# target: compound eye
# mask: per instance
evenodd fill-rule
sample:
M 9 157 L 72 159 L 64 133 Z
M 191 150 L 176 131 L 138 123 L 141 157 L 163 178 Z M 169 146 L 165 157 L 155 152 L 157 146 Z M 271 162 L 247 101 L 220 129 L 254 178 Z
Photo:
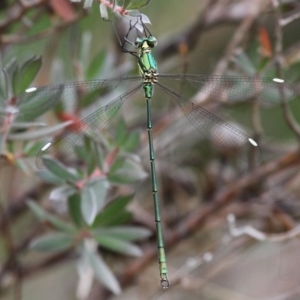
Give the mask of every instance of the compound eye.
M 137 38 L 134 44 L 137 48 L 141 47 L 142 44 L 142 40 L 139 38 Z
M 153 48 L 154 47 L 157 45 L 157 41 L 155 37 L 151 36 L 149 37 L 148 38 L 148 43 L 149 47 Z

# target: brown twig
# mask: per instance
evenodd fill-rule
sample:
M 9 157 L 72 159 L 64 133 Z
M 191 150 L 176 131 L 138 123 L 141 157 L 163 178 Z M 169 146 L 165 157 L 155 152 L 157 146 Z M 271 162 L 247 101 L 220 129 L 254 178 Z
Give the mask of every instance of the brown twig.
M 24 14 L 29 10 L 36 7 L 40 6 L 40 5 L 48 2 L 50 0 L 33 0 L 29 2 L 28 1 L 20 0 L 11 7 L 5 15 L 5 19 L 4 17 L 0 22 L 0 31 L 2 31 L 7 27 L 18 20 L 21 19 Z
M 283 62 L 282 55 L 283 48 L 282 41 L 282 26 L 280 20 L 281 22 L 281 10 L 280 8 L 281 4 L 280 0 L 272 0 L 272 3 L 274 8 L 276 20 L 275 31 L 275 63 L 277 76 L 280 78 L 283 78 L 282 73 L 282 66 Z M 282 91 L 281 94 L 281 104 L 284 117 L 287 123 L 298 139 L 300 142 L 300 127 L 297 123 L 293 116 L 292 112 L 291 112 L 284 95 Z
M 20 35 L 2 35 L 0 38 L 0 44 L 5 45 L 9 44 L 26 43 L 30 42 L 35 41 L 38 39 L 47 37 L 57 32 L 62 30 L 67 27 L 79 20 L 84 14 L 84 10 L 83 12 L 78 13 L 76 17 L 74 19 L 67 21 L 63 21 L 55 25 L 51 28 L 49 28 L 43 31 L 39 32 L 34 35 L 30 36 Z
M 297 8 L 289 14 L 289 16 L 284 17 L 286 18 L 281 18 L 279 23 L 281 27 L 284 27 L 299 19 L 300 19 L 300 6 L 298 2 L 297 7 Z
M 6 250 L 8 256 L 9 254 L 9 258 L 7 261 L 6 265 L 14 275 L 16 279 L 14 282 L 14 299 L 16 300 L 20 300 L 21 298 L 21 287 L 22 281 L 21 268 L 16 251 L 15 242 L 13 238 L 11 227 L 11 222 L 3 209 L 2 205 L 0 205 L 0 211 L 3 219 L 5 223 L 5 225 L 3 228 L 3 239 L 7 249 Z M 1 274 L 4 270 L 4 266 L 2 266 L 3 268 L 0 273 L 0 277 L 1 279 Z
M 239 227 L 236 226 L 236 219 L 234 214 L 229 214 L 227 218 L 228 223 L 230 232 L 232 236 L 237 237 L 244 235 L 251 237 L 256 240 L 260 241 L 279 242 L 280 242 L 292 239 L 299 236 L 300 234 L 300 224 L 297 225 L 291 229 L 283 233 L 271 234 L 261 231 L 250 225 Z

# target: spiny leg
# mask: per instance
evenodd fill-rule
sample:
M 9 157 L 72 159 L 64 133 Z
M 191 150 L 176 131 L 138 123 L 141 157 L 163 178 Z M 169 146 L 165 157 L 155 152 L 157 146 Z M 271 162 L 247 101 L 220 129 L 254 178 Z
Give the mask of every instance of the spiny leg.
M 121 51 L 125 53 L 128 53 L 138 58 L 138 54 L 136 51 L 132 51 L 128 50 L 125 46 L 127 44 L 131 44 L 129 45 L 134 46 L 134 43 L 128 39 L 130 33 L 135 27 L 138 22 L 137 20 L 132 26 L 132 21 L 130 20 L 129 26 L 130 26 L 125 36 L 122 41 L 114 24 L 112 20 L 104 18 L 102 19 L 105 21 L 106 21 L 110 22 L 113 29 L 117 38 L 119 44 L 121 48 Z
M 142 20 L 142 16 L 140 16 L 140 21 L 143 27 L 145 34 L 146 37 L 152 36 L 151 32 L 150 31 L 143 22 Z

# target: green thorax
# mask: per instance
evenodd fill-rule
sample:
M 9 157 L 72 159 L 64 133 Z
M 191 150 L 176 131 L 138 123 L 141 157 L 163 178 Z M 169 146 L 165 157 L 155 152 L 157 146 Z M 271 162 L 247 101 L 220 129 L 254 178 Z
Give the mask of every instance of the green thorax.
M 157 43 L 155 38 L 151 36 L 143 38 L 137 38 L 136 43 L 138 50 L 138 64 L 141 74 L 143 78 L 145 95 L 146 98 L 152 98 L 153 94 L 153 86 L 157 81 L 157 65 L 155 60 L 152 54 L 152 48 L 156 46 Z

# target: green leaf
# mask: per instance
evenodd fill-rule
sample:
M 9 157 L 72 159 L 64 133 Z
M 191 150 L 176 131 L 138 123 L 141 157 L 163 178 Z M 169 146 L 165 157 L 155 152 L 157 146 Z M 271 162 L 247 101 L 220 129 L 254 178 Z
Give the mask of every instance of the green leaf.
M 38 87 L 34 90 L 24 92 L 16 97 L 18 106 L 20 113 L 17 118 L 17 122 L 31 121 L 35 119 L 59 103 L 64 90 L 64 84 L 55 85 L 55 89 L 53 86 L 43 87 Z
M 41 141 L 37 142 L 30 142 L 32 141 L 25 143 L 23 150 L 23 153 L 27 155 L 28 156 L 36 156 L 40 150 L 45 144 L 45 143 Z
M 140 158 L 137 156 L 132 155 L 128 156 L 124 159 L 123 157 L 122 165 L 119 169 L 114 172 L 110 172 L 108 177 L 110 181 L 121 184 L 129 184 L 134 183 L 140 180 L 145 179 L 148 175 L 144 170 L 141 165 Z
M 80 47 L 79 52 L 80 52 L 79 56 L 79 60 L 82 64 L 84 66 L 88 66 L 90 61 L 90 54 L 92 38 L 92 33 L 88 31 L 84 31 L 81 35 L 81 37 L 78 41 L 78 46 L 76 47 Z M 77 56 L 78 58 L 78 55 Z
M 132 217 L 131 213 L 127 212 L 125 209 L 128 204 L 132 199 L 134 195 L 125 195 L 127 196 L 122 196 L 115 199 L 104 209 L 102 213 L 98 215 L 93 225 L 94 228 L 100 226 L 112 226 L 121 224 L 125 223 L 131 219 Z
M 7 96 L 7 77 L 5 76 L 5 72 L 3 71 L 4 67 L 3 69 L 1 58 L 0 59 L 0 106 L 5 107 Z
M 127 136 L 126 125 L 123 119 L 120 119 L 120 122 L 119 120 L 116 132 L 116 142 L 117 146 L 121 147 L 122 145 L 126 140 Z
M 75 169 L 69 168 L 68 168 L 64 165 L 56 160 L 53 159 L 49 157 L 45 156 L 44 158 L 43 156 L 43 162 L 45 166 L 51 172 L 58 177 L 66 181 L 68 181 L 74 183 L 80 179 L 80 176 Z
M 234 61 L 241 70 L 246 74 L 250 76 L 254 76 L 257 72 L 257 71 L 255 67 L 247 55 L 243 52 L 242 52 L 232 58 Z
M 51 224 L 57 229 L 63 231 L 70 232 L 74 232 L 75 228 L 75 227 L 70 224 L 65 222 L 58 218 L 47 212 L 41 207 L 36 203 L 33 201 L 28 201 L 27 204 L 29 207 L 38 218 L 39 220 L 43 222 L 47 221 Z
M 66 182 L 63 180 L 55 175 L 53 173 L 46 169 L 41 169 L 43 170 L 37 170 L 36 173 L 38 176 L 46 182 L 50 184 L 56 185 L 60 185 Z
M 93 141 L 92 142 L 92 146 L 91 151 L 90 158 L 88 162 L 87 169 L 88 167 L 88 174 L 91 174 L 98 166 L 102 171 L 103 167 L 103 154 L 101 149 L 99 145 Z
M 142 255 L 142 252 L 140 248 L 135 245 L 124 240 L 109 236 L 101 235 L 95 235 L 94 237 L 98 244 L 103 247 L 116 252 L 127 255 L 134 256 L 138 257 Z
M 19 75 L 17 81 L 14 86 L 14 90 L 16 94 L 18 94 L 24 92 L 27 87 L 29 86 L 36 76 L 41 67 L 42 63 L 41 57 L 36 57 L 34 56 L 25 62 L 21 68 L 18 74 Z
M 140 136 L 138 132 L 133 132 L 129 134 L 127 138 L 123 144 L 121 148 L 126 152 L 132 152 L 138 145 L 140 140 Z
M 8 87 L 10 92 L 13 92 L 13 83 L 16 79 L 18 76 L 19 68 L 16 59 L 14 58 L 7 64 L 4 70 L 3 70 L 6 77 L 6 80 L 9 86 Z M 11 85 L 12 83 L 12 87 Z
M 86 246 L 84 247 L 83 248 L 83 254 L 85 259 L 93 270 L 97 278 L 110 290 L 115 294 L 119 294 L 121 293 L 121 289 L 119 284 L 116 278 L 112 272 L 100 256 L 93 251 L 92 251 Z
M 67 185 L 62 185 L 52 190 L 49 196 L 49 199 L 52 200 L 65 200 L 69 198 L 70 196 L 74 195 L 77 191 L 73 186 Z
M 123 161 L 124 158 L 122 157 L 116 157 L 113 162 L 113 163 L 110 168 L 109 171 L 110 175 L 114 174 L 115 173 L 122 167 L 124 162 Z
M 102 178 L 97 178 L 95 179 L 91 179 L 88 183 L 88 184 L 95 192 L 97 196 L 97 206 L 99 212 L 103 207 L 105 202 L 106 195 L 109 187 L 110 186 L 106 179 Z
M 81 200 L 79 194 L 75 194 L 68 198 L 68 210 L 71 217 L 74 223 L 80 228 L 84 226 L 84 221 L 81 212 Z
M 22 159 L 16 159 L 15 161 L 15 165 L 22 173 L 27 174 L 31 173 L 31 168 L 29 168 L 27 163 Z M 0 140 L 1 142 L 1 138 L 0 136 Z
M 103 66 L 103 64 L 105 61 L 106 56 L 105 51 L 100 51 L 93 59 L 89 65 L 86 71 L 86 79 L 91 80 L 99 77 L 99 75 Z
M 132 220 L 132 213 L 128 211 L 118 212 L 117 216 L 113 216 L 115 217 L 109 222 L 111 226 L 116 226 L 124 224 L 126 224 Z
M 258 64 L 257 69 L 257 73 L 261 74 L 265 70 L 267 69 L 267 65 L 270 63 L 270 59 L 266 57 L 262 57 L 258 63 L 257 66 Z M 285 78 L 285 76 L 282 77 Z
M 294 82 L 299 81 L 300 77 L 299 71 L 300 67 L 300 60 L 298 61 L 296 61 L 289 66 L 288 71 L 289 72 L 284 72 L 284 74 L 283 78 L 284 78 L 288 77 L 288 81 L 290 82 Z
M 95 180 L 91 181 L 87 184 L 86 184 L 82 191 L 81 211 L 85 221 L 90 225 L 93 223 L 98 213 L 104 205 L 104 203 L 108 187 L 108 184 L 106 180 L 100 179 Z
M 101 235 L 114 237 L 115 238 L 124 240 L 129 241 L 133 241 L 142 240 L 148 238 L 152 233 L 149 229 L 140 227 L 132 226 L 114 226 L 116 227 L 104 228 L 96 229 L 92 230 L 92 234 L 95 236 L 101 236 Z
M 35 239 L 30 243 L 30 248 L 37 251 L 44 252 L 57 252 L 65 250 L 71 248 L 74 244 L 75 236 L 70 235 L 70 233 L 51 233 Z
M 72 121 L 68 121 L 63 123 L 62 123 L 52 126 L 50 126 L 43 128 L 30 131 L 27 131 L 19 133 L 13 134 L 9 134 L 9 139 L 12 140 L 17 141 L 26 140 L 30 140 L 39 139 L 46 136 L 47 135 L 49 135 L 68 126 L 68 125 L 72 124 Z
M 89 175 L 99 166 L 101 170 L 102 168 L 103 162 L 102 151 L 99 145 L 92 139 L 86 136 L 84 136 L 84 147 L 74 147 L 74 149 L 78 157 L 85 161 L 87 165 L 87 171 Z
M 84 188 L 81 194 L 81 211 L 84 219 L 87 224 L 91 225 L 93 222 L 97 214 L 97 196 L 94 190 L 88 187 Z
M 124 8 L 128 10 L 139 9 L 149 4 L 151 0 L 125 0 L 124 4 Z
M 15 122 L 12 124 L 12 128 L 21 129 L 27 129 L 33 127 L 46 127 L 47 125 L 46 123 L 40 122 Z

